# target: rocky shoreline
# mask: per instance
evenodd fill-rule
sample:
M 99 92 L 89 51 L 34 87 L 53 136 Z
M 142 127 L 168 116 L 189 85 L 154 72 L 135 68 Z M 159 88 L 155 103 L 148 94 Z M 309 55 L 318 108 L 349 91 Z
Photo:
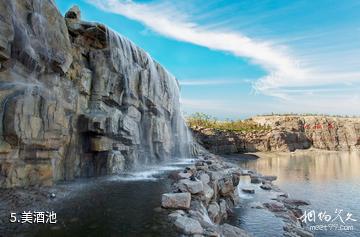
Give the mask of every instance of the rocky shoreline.
M 284 224 L 283 228 L 284 232 L 283 235 L 294 237 L 298 236 L 305 237 L 313 236 L 313 234 L 305 230 L 300 219 L 303 213 L 299 206 L 308 205 L 308 202 L 289 198 L 287 194 L 282 192 L 273 182 L 277 176 L 263 176 L 255 171 L 245 170 L 231 163 L 225 162 L 221 157 L 208 153 L 202 153 L 194 165 L 187 167 L 182 171 L 172 175 L 173 183 L 173 192 L 162 194 L 162 207 L 169 210 L 169 218 L 173 223 L 181 236 L 218 236 L 233 237 L 238 236 L 242 237 L 253 236 L 240 228 L 226 223 L 228 216 L 232 215 L 233 209 L 241 200 L 238 195 L 237 191 L 237 187 L 242 176 L 250 176 L 251 182 L 259 184 L 262 189 L 267 190 L 272 190 L 278 193 L 277 197 L 269 202 L 264 203 L 254 206 L 254 208 L 265 208 L 274 214 L 277 218 L 281 218 Z M 244 189 L 243 192 L 254 193 L 253 189 Z
M 226 162 L 222 157 L 208 153 L 200 153 L 193 165 L 186 166 L 184 169 L 170 173 L 168 178 L 172 180 L 171 192 L 163 194 L 161 198 L 162 211 L 168 214 L 168 218 L 180 236 L 222 236 L 226 237 L 239 236 L 252 236 L 249 232 L 225 222 L 233 215 L 234 208 L 242 201 L 238 194 L 239 188 L 239 180 L 248 176 L 253 184 L 259 185 L 262 189 L 277 192 L 276 198 L 267 202 L 254 204 L 251 208 L 258 208 L 265 209 L 273 213 L 275 218 L 280 218 L 283 222 L 284 236 L 314 236 L 303 228 L 298 218 L 303 214 L 299 206 L 309 204 L 305 201 L 292 199 L 275 185 L 276 176 L 264 176 L 253 170 L 245 170 L 232 163 Z M 0 233 L 7 233 L 6 237 L 17 231 L 24 233 L 29 226 L 7 224 L 10 211 L 20 213 L 26 210 L 52 210 L 66 200 L 73 198 L 77 199 L 77 195 L 91 186 L 92 182 L 70 183 L 58 184 L 52 187 L 40 187 L 5 189 L 1 190 L 2 194 L 0 198 L 1 210 L 1 226 Z M 255 190 L 244 188 L 240 191 L 254 195 Z M 53 226 L 54 230 L 66 225 L 61 219 L 59 224 Z

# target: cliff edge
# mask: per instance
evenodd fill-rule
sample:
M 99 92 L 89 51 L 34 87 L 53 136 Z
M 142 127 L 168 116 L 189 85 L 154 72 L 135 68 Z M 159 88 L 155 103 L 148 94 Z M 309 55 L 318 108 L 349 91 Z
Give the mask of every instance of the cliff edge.
M 165 159 L 175 154 L 180 155 L 187 150 L 186 129 L 179 110 L 179 88 L 176 79 L 144 51 L 125 38 L 115 33 L 102 24 L 82 21 L 80 10 L 75 6 L 63 17 L 59 12 L 53 0 L 16 0 L 12 1 L 0 0 L 0 183 L 0 187 L 10 187 L 36 185 L 51 185 L 55 181 L 109 174 L 119 173 L 125 169 Z
M 360 118 L 331 117 L 329 116 L 257 116 L 250 119 L 250 121 L 269 128 L 263 130 L 243 132 L 220 131 L 209 128 L 192 128 L 194 135 L 201 144 L 210 151 L 219 154 L 243 152 L 272 151 L 294 151 L 297 149 L 307 149 L 312 148 L 336 151 L 343 151 L 356 150 L 360 149 Z

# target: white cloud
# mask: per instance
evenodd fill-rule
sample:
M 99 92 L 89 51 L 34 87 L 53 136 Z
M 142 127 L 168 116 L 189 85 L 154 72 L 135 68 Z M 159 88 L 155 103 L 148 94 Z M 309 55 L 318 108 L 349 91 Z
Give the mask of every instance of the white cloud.
M 186 10 L 172 2 L 161 1 L 146 3 L 136 3 L 130 0 L 86 0 L 89 2 L 106 11 L 122 15 L 130 19 L 140 22 L 154 32 L 173 39 L 198 45 L 214 50 L 229 52 L 236 56 L 248 58 L 252 62 L 259 65 L 269 73 L 265 76 L 257 79 L 253 85 L 256 92 L 283 99 L 282 103 L 273 106 L 274 112 L 281 110 L 285 112 L 296 110 L 320 110 L 317 112 L 341 111 L 356 112 L 355 106 L 359 105 L 359 92 L 345 88 L 337 90 L 339 87 L 351 85 L 355 88 L 360 86 L 360 52 L 355 45 L 351 45 L 338 39 L 331 41 L 334 34 L 329 31 L 325 33 L 321 31 L 304 34 L 300 32 L 298 36 L 288 39 L 261 40 L 249 37 L 238 31 L 230 30 L 232 25 L 228 26 L 223 22 L 222 24 L 202 25 L 196 24 L 194 19 L 200 19 L 201 16 L 192 17 L 192 13 L 186 15 Z M 217 109 L 215 108 L 225 106 L 214 101 L 183 100 L 185 107 Z M 232 83 L 225 80 L 185 80 L 179 82 L 183 85 L 214 85 Z M 256 110 L 261 111 L 267 107 L 258 103 Z M 292 47 L 291 52 L 289 46 L 283 44 L 290 44 L 295 42 L 299 47 Z M 211 12 L 204 14 L 207 18 L 211 17 Z M 354 38 L 351 42 L 357 42 Z M 255 27 L 253 23 L 250 27 Z M 352 29 L 356 32 L 356 28 Z
M 240 57 L 245 57 L 260 65 L 270 72 L 271 78 L 267 77 L 261 80 L 272 82 L 275 77 L 285 77 L 287 78 L 304 77 L 306 72 L 300 68 L 297 60 L 287 53 L 285 47 L 275 47 L 269 42 L 252 39 L 238 32 L 224 31 L 217 29 L 209 29 L 200 26 L 190 21 L 188 16 L 175 9 L 168 4 L 140 4 L 132 1 L 112 0 L 87 0 L 103 10 L 119 14 L 142 23 L 154 31 L 165 36 L 178 40 L 206 47 L 214 50 L 218 50 L 228 52 Z M 260 91 L 263 88 L 259 87 Z

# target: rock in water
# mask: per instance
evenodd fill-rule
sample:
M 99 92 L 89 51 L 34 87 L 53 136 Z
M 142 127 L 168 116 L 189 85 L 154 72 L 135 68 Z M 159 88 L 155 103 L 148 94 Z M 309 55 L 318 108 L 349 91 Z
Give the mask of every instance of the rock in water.
M 193 181 L 189 179 L 181 179 L 178 183 L 179 189 L 184 192 L 189 192 L 192 194 L 196 194 L 202 192 L 204 188 L 202 182 L 198 180 Z
M 197 234 L 201 234 L 203 233 L 203 229 L 199 222 L 199 221 L 196 220 L 188 217 L 183 216 L 179 216 L 174 223 L 180 233 L 191 235 Z
M 282 201 L 286 204 L 293 206 L 301 206 L 310 205 L 310 202 L 308 201 L 297 199 L 286 198 Z
M 252 174 L 250 175 L 251 183 L 258 184 L 256 183 L 261 183 L 261 180 L 259 176 L 254 174 Z
M 256 191 L 252 188 L 242 188 L 241 190 L 245 193 L 254 194 L 255 192 Z
M 264 203 L 263 205 L 271 211 L 274 212 L 282 212 L 286 210 L 284 206 L 285 205 L 279 202 L 273 201 L 272 202 Z
M 263 180 L 270 181 L 271 182 L 276 180 L 277 178 L 277 176 L 263 176 L 261 177 Z
M 125 38 L 116 34 L 101 24 L 82 21 L 79 7 L 72 7 L 63 19 L 53 1 L 30 0 L 26 1 L 16 0 L 12 1 L 0 0 L 0 170 L 0 187 L 10 187 L 36 185 L 51 185 L 55 181 L 123 172 L 125 167 L 133 167 L 138 163 L 145 164 L 176 155 L 189 157 L 190 139 L 180 112 L 178 81 L 144 51 Z
M 221 231 L 222 231 L 223 236 L 230 237 L 248 237 L 252 236 L 250 235 L 245 231 L 237 227 L 228 224 L 224 224 L 220 226 Z
M 261 185 L 260 184 L 260 188 L 264 189 L 265 190 L 271 190 L 272 188 L 272 187 L 269 183 L 265 183 Z
M 162 195 L 162 207 L 166 208 L 181 209 L 189 209 L 191 201 L 191 197 L 190 193 L 167 193 Z

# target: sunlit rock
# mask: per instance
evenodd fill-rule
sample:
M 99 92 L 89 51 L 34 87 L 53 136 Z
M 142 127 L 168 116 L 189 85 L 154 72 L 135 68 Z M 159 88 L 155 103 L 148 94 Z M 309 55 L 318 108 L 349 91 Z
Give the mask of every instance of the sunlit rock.
M 178 183 L 178 187 L 181 191 L 186 192 L 190 192 L 191 194 L 195 194 L 203 192 L 204 188 L 203 184 L 201 181 L 197 180 L 193 181 L 189 179 L 181 179 Z
M 101 24 L 82 21 L 79 7 L 72 7 L 63 18 L 52 1 L 31 0 L 27 1 L 0 1 L 0 175 L 0 187 L 8 187 L 38 185 L 50 185 L 56 181 L 110 174 L 117 174 L 133 168 L 137 165 L 146 165 L 175 157 L 190 157 L 191 140 L 180 112 L 179 91 L 177 80 L 143 50 L 128 40 Z
M 190 206 L 191 198 L 191 194 L 189 193 L 167 193 L 162 195 L 162 207 L 166 208 L 181 209 L 188 209 Z
M 187 217 L 181 216 L 176 219 L 175 223 L 174 223 L 179 232 L 182 233 L 189 235 L 200 234 L 202 234 L 204 230 L 203 229 L 199 222 L 197 220 Z

